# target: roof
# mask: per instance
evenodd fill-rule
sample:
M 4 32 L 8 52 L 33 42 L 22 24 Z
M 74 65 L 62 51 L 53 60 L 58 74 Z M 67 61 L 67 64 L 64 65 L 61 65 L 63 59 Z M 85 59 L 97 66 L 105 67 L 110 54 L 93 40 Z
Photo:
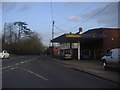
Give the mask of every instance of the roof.
M 120 30 L 120 28 L 94 28 L 96 29 L 91 29 L 87 31 L 82 34 L 78 34 L 78 32 L 74 34 L 68 33 L 70 34 L 64 34 L 60 36 L 55 38 L 52 40 L 50 41 L 53 42 L 59 42 L 60 43 L 64 42 L 68 43 L 66 42 L 71 42 L 75 43 L 79 41 L 82 42 L 87 42 L 97 40 L 99 40 L 107 37 L 107 35 L 104 35 L 102 32 L 105 30 Z
M 90 29 L 82 34 L 85 34 L 91 32 L 96 32 L 100 33 L 101 31 L 101 33 L 105 30 L 120 30 L 120 28 L 96 28 L 94 29 Z
M 62 42 L 66 43 L 64 42 L 68 43 L 66 42 L 77 43 L 78 41 L 82 42 L 86 42 L 95 40 L 99 40 L 104 38 L 107 36 L 105 35 L 96 35 L 82 34 L 64 34 L 50 41 L 53 42 L 55 42 L 64 43 Z

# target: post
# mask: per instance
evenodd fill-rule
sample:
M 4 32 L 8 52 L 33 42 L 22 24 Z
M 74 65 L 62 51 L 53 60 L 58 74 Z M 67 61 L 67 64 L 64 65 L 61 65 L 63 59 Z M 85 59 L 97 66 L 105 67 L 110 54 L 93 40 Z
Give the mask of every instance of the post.
M 72 56 L 72 43 L 70 41 L 70 53 Z
M 78 60 L 80 60 L 80 41 L 78 41 Z
M 56 21 L 53 21 L 52 24 L 52 39 L 54 39 L 54 22 Z
M 54 39 L 54 22 L 56 21 L 53 21 L 52 24 L 52 40 Z M 52 55 L 53 57 L 54 54 L 54 46 L 52 41 Z
M 3 49 L 7 48 L 6 47 L 6 43 L 5 45 L 6 39 L 6 24 L 5 22 L 4 29 L 4 38 L 3 42 L 4 40 L 3 45 Z

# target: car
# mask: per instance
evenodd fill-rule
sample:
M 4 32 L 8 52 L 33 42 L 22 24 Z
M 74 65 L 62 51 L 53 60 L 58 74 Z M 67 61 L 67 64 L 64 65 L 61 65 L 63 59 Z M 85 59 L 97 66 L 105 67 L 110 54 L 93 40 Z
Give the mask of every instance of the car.
M 102 57 L 103 67 L 105 69 L 108 67 L 112 67 L 119 68 L 120 62 L 120 48 L 116 48 L 111 50 L 106 54 L 106 55 Z
M 60 57 L 60 59 L 64 59 L 64 60 L 68 59 L 72 59 L 72 54 L 69 52 L 66 51 L 62 52 L 62 53 Z
M 0 58 L 3 59 L 9 59 L 10 55 L 6 50 L 4 50 L 0 52 Z

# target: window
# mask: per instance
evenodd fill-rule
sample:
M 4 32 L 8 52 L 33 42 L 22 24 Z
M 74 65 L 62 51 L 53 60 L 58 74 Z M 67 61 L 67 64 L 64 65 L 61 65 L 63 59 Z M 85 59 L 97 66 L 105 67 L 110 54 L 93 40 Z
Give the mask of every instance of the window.
M 108 52 L 106 56 L 111 56 L 112 55 L 112 51 Z

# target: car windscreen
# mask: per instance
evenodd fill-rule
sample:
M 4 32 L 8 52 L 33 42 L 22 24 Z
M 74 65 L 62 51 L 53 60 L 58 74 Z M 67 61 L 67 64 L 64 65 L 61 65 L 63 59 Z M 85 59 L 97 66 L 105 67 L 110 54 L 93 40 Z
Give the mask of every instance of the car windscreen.
M 70 54 L 70 52 L 66 52 L 63 54 Z

